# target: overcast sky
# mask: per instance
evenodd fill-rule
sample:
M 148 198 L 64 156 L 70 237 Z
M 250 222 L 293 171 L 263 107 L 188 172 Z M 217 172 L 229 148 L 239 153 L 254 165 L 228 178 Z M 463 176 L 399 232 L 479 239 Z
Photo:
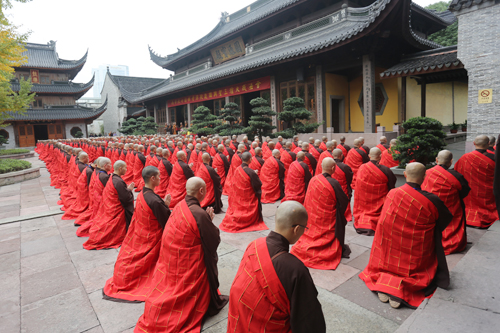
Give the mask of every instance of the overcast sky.
M 14 3 L 14 8 L 6 12 L 12 22 L 19 27 L 21 32 L 32 31 L 28 41 L 44 44 L 51 40 L 57 41 L 57 51 L 60 58 L 72 60 L 81 58 L 88 48 L 89 52 L 87 63 L 74 81 L 79 82 L 87 82 L 91 77 L 92 69 L 102 64 L 119 65 L 128 65 L 130 76 L 139 76 L 165 78 L 169 76 L 169 72 L 154 64 L 149 58 L 148 43 L 158 54 L 167 55 L 176 52 L 177 48 L 184 48 L 205 35 L 217 25 L 223 11 L 232 13 L 254 2 L 254 0 L 80 0 L 33 0 L 29 3 Z M 438 1 L 434 0 L 415 0 L 419 5 L 424 6 Z M 87 95 L 91 95 L 92 89 Z

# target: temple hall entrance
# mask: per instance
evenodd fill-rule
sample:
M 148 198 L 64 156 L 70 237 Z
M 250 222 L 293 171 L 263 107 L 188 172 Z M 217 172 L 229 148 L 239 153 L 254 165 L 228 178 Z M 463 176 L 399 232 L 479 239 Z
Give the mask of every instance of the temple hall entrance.
M 46 125 L 34 125 L 35 141 L 37 142 L 40 140 L 47 140 L 49 139 L 48 132 L 48 126 Z

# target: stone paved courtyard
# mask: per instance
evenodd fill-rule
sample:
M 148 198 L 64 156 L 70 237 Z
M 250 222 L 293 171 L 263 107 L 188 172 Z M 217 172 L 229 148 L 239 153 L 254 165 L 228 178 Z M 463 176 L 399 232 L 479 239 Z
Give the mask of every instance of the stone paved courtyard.
M 62 213 L 57 205 L 58 191 L 50 186 L 50 178 L 46 169 L 42 168 L 40 178 L 0 188 L 0 282 L 0 332 L 131 332 L 144 307 L 144 303 L 134 304 L 109 302 L 102 299 L 102 289 L 106 280 L 112 276 L 113 268 L 119 249 L 88 251 L 81 247 L 87 238 L 78 238 L 75 234 L 76 228 L 71 221 L 61 221 Z M 318 290 L 329 332 L 394 332 L 415 311 L 405 308 L 396 310 L 378 300 L 377 296 L 369 291 L 357 276 L 367 263 L 373 238 L 357 234 L 350 222 L 346 230 L 346 243 L 350 245 L 352 253 L 349 259 L 343 259 L 336 271 L 325 271 L 309 269 Z M 269 231 L 230 234 L 221 231 L 221 243 L 218 250 L 220 291 L 227 295 L 244 251 L 249 242 L 267 235 Z M 227 306 L 221 313 L 205 322 L 203 332 L 225 332 L 227 323 Z M 263 208 L 264 221 L 270 229 L 274 229 L 274 215 L 278 204 L 266 204 Z M 474 244 L 481 238 L 485 231 L 467 228 L 468 240 Z M 463 258 L 465 253 L 447 256 L 450 270 Z M 213 222 L 218 226 L 225 214 L 217 214 Z M 30 160 L 35 165 L 44 166 L 36 157 Z M 223 197 L 224 205 L 227 210 L 227 197 Z M 20 222 L 10 221 L 13 219 L 26 219 Z

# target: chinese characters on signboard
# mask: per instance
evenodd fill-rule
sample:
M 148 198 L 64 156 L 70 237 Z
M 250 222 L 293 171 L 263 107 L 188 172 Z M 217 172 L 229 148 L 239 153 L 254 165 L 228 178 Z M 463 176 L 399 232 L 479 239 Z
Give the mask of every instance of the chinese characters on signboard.
M 242 38 L 239 37 L 221 45 L 215 48 L 211 49 L 211 53 L 214 60 L 215 64 L 219 64 L 226 61 L 240 56 L 245 54 L 245 46 Z
M 30 70 L 31 82 L 33 84 L 39 84 L 40 82 L 39 71 L 37 70 L 32 69 Z
M 169 99 L 167 103 L 169 107 L 212 100 L 226 97 L 244 94 L 246 93 L 270 89 L 270 77 L 265 77 L 257 79 L 230 86 L 228 86 L 217 89 L 194 95 L 188 96 L 181 98 L 170 100 Z

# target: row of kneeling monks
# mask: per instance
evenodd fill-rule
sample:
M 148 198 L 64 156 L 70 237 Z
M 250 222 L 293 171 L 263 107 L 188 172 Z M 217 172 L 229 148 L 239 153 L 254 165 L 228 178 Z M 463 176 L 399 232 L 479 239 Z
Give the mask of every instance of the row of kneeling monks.
M 204 317 L 216 314 L 229 302 L 228 331 L 266 331 L 325 332 L 325 323 L 315 287 L 307 268 L 333 269 L 351 252 L 345 241 L 346 222 L 353 219 L 357 233 L 375 236 L 369 262 L 360 276 L 370 290 L 377 292 L 380 300 L 396 308 L 402 304 L 415 308 L 438 287 L 445 287 L 450 283 L 445 254 L 463 251 L 467 243 L 465 226 L 487 227 L 498 219 L 493 191 L 494 159 L 482 135 L 475 140 L 476 150 L 463 156 L 451 171 L 452 156 L 449 151 L 440 151 L 434 168 L 427 170 L 419 163 L 410 163 L 405 170 L 406 185 L 394 189 L 396 180 L 389 168 L 380 163 L 389 147 L 365 148 L 358 139 L 346 154 L 333 142 L 291 145 L 269 142 L 261 148 L 259 143 L 201 144 L 198 150 L 180 140 L 173 152 L 169 146 L 150 145 L 143 164 L 136 169 L 136 161 L 144 158 L 145 146 L 122 148 L 114 162 L 106 156 L 107 148 L 88 165 L 91 150 L 83 144 L 40 142 L 37 150 L 51 174 L 51 185 L 59 188 L 64 219 L 75 220 L 78 236 L 90 237 L 83 245 L 87 249 L 121 248 L 112 278 L 107 281 L 103 291 L 104 298 L 116 301 L 145 301 L 145 310 L 136 327 L 137 332 L 174 332 L 199 331 Z M 282 201 L 276 213 L 274 231 L 248 245 L 228 297 L 218 292 L 217 249 L 220 242 L 219 230 L 212 222 L 215 213 L 222 212 L 221 192 L 228 194 L 229 207 L 219 228 L 229 233 L 268 229 L 262 218 L 262 203 Z M 134 209 L 133 188 L 141 185 Z M 352 215 L 349 202 L 354 188 L 354 203 Z M 312 149 L 320 154 L 316 158 L 310 153 Z M 124 180 L 131 173 L 133 182 Z M 134 177 L 140 168 L 140 179 Z M 316 148 L 323 143 L 326 149 Z

